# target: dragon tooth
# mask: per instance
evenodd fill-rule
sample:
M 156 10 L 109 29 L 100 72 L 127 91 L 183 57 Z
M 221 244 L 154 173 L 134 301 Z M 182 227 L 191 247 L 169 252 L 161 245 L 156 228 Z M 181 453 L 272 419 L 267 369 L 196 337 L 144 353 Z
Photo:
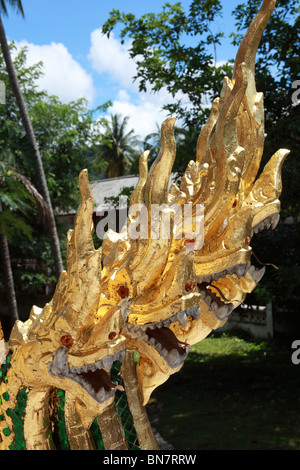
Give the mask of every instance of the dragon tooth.
M 96 367 L 96 371 L 97 369 L 101 369 L 103 368 L 103 364 L 102 360 L 98 360 L 95 364 Z
M 271 224 L 271 219 L 269 216 L 268 218 L 264 220 L 264 226 L 268 229 L 270 228 Z
M 213 301 L 211 304 L 211 308 L 213 311 L 217 311 L 218 310 L 218 306 L 217 302 Z
M 201 310 L 200 306 L 196 306 L 194 311 L 195 311 L 194 317 L 195 319 L 199 319 L 201 311 Z
M 245 273 L 243 274 L 246 274 L 250 268 L 251 267 L 251 263 L 252 262 L 248 261 L 245 266 Z
M 168 355 L 168 350 L 164 347 L 163 346 L 160 352 L 161 355 L 166 359 Z
M 106 370 L 108 371 L 110 370 L 112 365 L 114 361 L 114 360 L 113 356 L 107 356 L 102 359 L 102 363 Z
M 178 312 L 177 316 L 177 320 L 178 320 L 182 327 L 184 327 L 184 326 L 186 322 L 187 316 L 185 311 L 184 310 L 179 312 Z
M 226 270 L 224 270 L 213 274 L 212 277 L 213 280 L 219 280 L 217 279 L 221 278 L 225 277 L 227 273 Z
M 227 272 L 230 276 L 231 275 L 235 272 L 235 266 L 233 266 L 229 268 L 228 267 Z
M 280 218 L 280 214 L 278 213 L 274 213 L 276 214 L 272 214 L 270 218 L 271 218 L 271 228 L 274 229 L 275 229 L 278 223 Z
M 251 275 L 254 271 L 255 272 L 256 269 L 254 265 L 250 265 L 249 269 L 248 270 Z
M 106 394 L 104 389 L 102 388 L 100 388 L 100 389 L 96 395 L 97 401 L 100 403 L 104 402 L 106 399 Z
M 200 276 L 198 279 L 198 282 L 201 283 L 205 282 L 206 283 L 210 283 L 212 279 L 212 275 L 202 275 L 204 276 Z
M 54 358 L 51 365 L 51 369 L 52 373 L 56 374 L 60 374 L 69 370 L 67 363 L 66 350 L 66 348 L 61 348 L 59 349 L 58 349 L 54 356 Z
M 178 351 L 177 349 L 173 349 L 167 354 L 167 358 L 169 365 L 170 365 L 174 367 L 178 362 L 180 360 L 180 356 Z
M 124 362 L 125 356 L 125 350 L 123 349 L 118 352 L 120 353 L 117 353 L 118 358 L 117 360 L 121 361 L 119 362 Z
M 200 306 L 196 305 L 190 308 L 186 311 L 187 315 L 192 316 L 194 320 L 195 319 L 198 319 L 201 311 Z
M 263 230 L 264 228 L 264 223 L 262 220 L 260 223 L 256 224 L 254 228 L 253 227 L 253 232 L 256 233 L 257 233 Z
M 245 271 L 246 265 L 242 264 L 240 264 L 235 267 L 235 271 L 236 275 L 240 278 L 245 274 Z
M 169 318 L 168 317 L 165 321 L 164 319 L 162 326 L 169 327 L 169 326 L 172 322 L 173 321 Z
M 218 317 L 222 320 L 226 318 L 228 315 L 229 310 L 229 306 L 227 305 L 223 305 L 225 306 L 220 307 L 217 312 Z
M 125 328 L 126 328 L 128 332 L 132 330 L 134 327 L 134 325 L 127 322 L 125 326 Z
M 94 391 L 92 386 L 86 381 L 84 384 L 84 388 L 88 391 L 89 394 L 93 396 L 94 395 Z
M 135 337 L 139 339 L 143 339 L 142 340 L 147 342 L 149 338 L 148 334 L 144 331 L 138 331 Z
M 260 282 L 265 273 L 266 268 L 264 265 L 264 267 L 260 269 L 256 269 L 250 273 L 252 277 L 256 283 Z

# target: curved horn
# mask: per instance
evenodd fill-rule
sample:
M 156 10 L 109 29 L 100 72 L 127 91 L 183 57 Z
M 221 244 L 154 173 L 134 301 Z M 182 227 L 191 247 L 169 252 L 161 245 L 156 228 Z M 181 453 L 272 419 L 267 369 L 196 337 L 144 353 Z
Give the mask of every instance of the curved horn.
M 144 201 L 144 193 L 145 185 L 147 181 L 148 172 L 148 168 L 147 163 L 150 152 L 151 151 L 147 150 L 140 156 L 139 163 L 139 177 L 138 182 L 135 188 L 132 193 L 130 200 L 130 206 L 134 205 L 135 204 L 142 204 Z
M 174 134 L 174 127 L 176 118 L 169 118 L 164 121 L 161 130 L 161 148 L 159 153 L 152 165 L 149 172 L 145 194 L 147 207 L 151 204 L 167 204 L 168 200 L 168 189 L 170 177 L 176 155 L 176 144 Z
M 246 65 L 248 84 L 247 97 L 250 97 L 249 104 L 251 99 L 256 93 L 254 74 L 255 74 L 255 60 L 258 47 L 264 31 L 276 5 L 276 0 L 264 0 L 264 1 L 259 11 L 251 23 L 240 45 L 236 58 L 233 74 L 233 82 L 235 81 L 238 68 L 240 64 L 244 62 Z

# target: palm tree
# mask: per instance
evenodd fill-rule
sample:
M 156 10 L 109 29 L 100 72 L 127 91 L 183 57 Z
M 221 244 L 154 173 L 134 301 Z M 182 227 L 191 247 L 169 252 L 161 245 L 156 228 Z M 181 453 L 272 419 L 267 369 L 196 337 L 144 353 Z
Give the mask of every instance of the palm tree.
M 126 125 L 127 127 L 129 117 L 122 118 L 119 114 L 112 114 L 110 117 L 110 122 L 107 122 L 107 128 L 105 133 L 103 136 L 96 155 L 95 157 L 94 164 L 95 169 L 104 169 L 106 177 L 109 178 L 123 176 L 128 172 L 132 162 L 137 156 L 137 151 L 135 147 L 138 141 L 133 129 L 126 133 Z
M 2 260 L 4 279 L 6 289 L 6 293 L 9 312 L 9 318 L 11 323 L 10 327 L 12 327 L 15 322 L 19 317 L 16 296 L 14 286 L 13 272 L 11 266 L 11 261 L 6 227 L 2 224 L 1 217 L 3 214 L 3 206 L 0 198 L 0 253 Z M 27 177 L 21 174 L 16 170 L 4 164 L 2 164 L 5 170 L 4 174 L 0 175 L 0 188 L 5 186 L 7 182 L 6 177 L 8 175 L 16 181 L 22 184 L 30 198 L 33 199 L 36 206 L 41 217 L 42 222 L 46 230 L 48 228 L 49 218 L 49 209 L 48 205 L 40 194 Z M 15 187 L 15 193 L 14 198 L 10 197 L 10 201 L 18 200 L 17 206 L 21 205 L 22 201 L 22 192 Z
M 53 210 L 44 171 L 43 164 L 33 129 L 24 98 L 21 90 L 11 56 L 1 16 L 1 12 L 7 15 L 7 9 L 6 4 L 8 4 L 24 17 L 24 13 L 21 0 L 0 0 L 0 43 L 3 55 L 6 65 L 10 81 L 18 106 L 23 125 L 28 139 L 36 157 L 38 181 L 40 186 L 40 190 L 42 195 L 49 207 L 49 233 L 50 241 L 55 267 L 57 279 L 63 269 L 63 267 L 60 246 Z
M 9 248 L 7 237 L 5 233 L 1 231 L 1 222 L 0 225 L 0 252 L 2 261 L 4 276 L 4 281 L 6 289 L 6 295 L 8 306 L 10 319 L 12 326 L 19 317 L 18 314 L 18 310 L 15 292 L 14 285 L 13 275 L 11 266 L 11 262 Z M 2 212 L 2 204 L 0 199 L 0 216 Z M 1 321 L 0 326 L 1 328 Z

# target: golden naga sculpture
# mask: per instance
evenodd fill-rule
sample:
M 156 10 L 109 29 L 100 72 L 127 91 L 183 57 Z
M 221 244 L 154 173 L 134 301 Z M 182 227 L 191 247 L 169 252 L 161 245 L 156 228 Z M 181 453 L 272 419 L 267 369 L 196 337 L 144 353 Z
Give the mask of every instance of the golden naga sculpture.
M 175 119 L 169 118 L 163 123 L 160 153 L 148 171 L 146 151 L 140 158 L 138 183 L 131 197 L 128 220 L 119 234 L 109 230 L 101 248 L 96 251 L 92 240 L 94 202 L 89 184 L 87 171 L 83 170 L 79 177 L 81 200 L 74 227 L 67 235 L 67 270 L 61 274 L 52 301 L 42 309 L 33 306 L 29 320 L 15 323 L 7 347 L 10 360 L 0 390 L 1 398 L 0 449 L 13 449 L 16 436 L 12 415 L 21 389 L 27 390 L 23 429 L 26 449 L 55 449 L 55 442 L 52 436 L 55 404 L 55 391 L 62 390 L 65 397 L 64 416 L 70 449 L 95 449 L 90 427 L 97 420 L 105 449 L 128 449 L 126 436 L 115 402 L 115 393 L 121 393 L 126 397 L 140 449 L 159 449 L 144 408 L 153 390 L 181 368 L 192 345 L 204 339 L 211 331 L 223 325 L 234 308 L 240 305 L 261 279 L 265 268 L 257 270 L 251 263 L 251 236 L 263 227 L 274 228 L 279 220 L 281 184 L 281 168 L 288 151 L 280 149 L 270 160 L 257 179 L 264 143 L 264 116 L 263 95 L 256 92 L 254 75 L 256 51 L 265 28 L 275 6 L 275 0 L 266 0 L 250 26 L 238 51 L 232 79 L 225 78 L 220 97 L 213 102 L 210 116 L 198 139 L 196 161 L 190 161 L 179 186 L 168 186 L 177 148 L 173 131 Z M 204 208 L 204 234 L 193 232 L 199 206 Z M 115 360 L 122 364 L 118 381 L 112 379 L 110 373 Z M 183 223 L 183 210 L 187 206 L 194 217 L 189 226 Z M 169 219 L 170 236 L 162 236 L 165 217 Z M 134 232 L 139 234 L 138 225 L 144 227 L 144 236 L 129 236 Z M 158 216 L 153 209 L 158 205 L 162 209 Z M 133 355 L 136 350 L 139 360 L 136 365 Z

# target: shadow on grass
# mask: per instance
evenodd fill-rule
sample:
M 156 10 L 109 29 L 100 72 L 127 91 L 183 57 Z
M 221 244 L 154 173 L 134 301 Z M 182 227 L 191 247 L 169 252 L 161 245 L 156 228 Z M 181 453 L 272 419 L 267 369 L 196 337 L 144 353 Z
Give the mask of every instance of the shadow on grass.
M 148 408 L 155 407 L 159 415 L 159 421 L 156 427 L 165 440 L 172 444 L 177 450 L 222 449 L 234 450 L 241 449 L 291 449 L 300 450 L 300 433 L 299 426 L 300 404 L 300 366 L 293 365 L 291 361 L 291 342 L 260 342 L 224 335 L 217 337 L 210 337 L 194 347 L 180 372 L 171 376 L 169 380 L 157 389 L 153 396 L 155 403 Z

